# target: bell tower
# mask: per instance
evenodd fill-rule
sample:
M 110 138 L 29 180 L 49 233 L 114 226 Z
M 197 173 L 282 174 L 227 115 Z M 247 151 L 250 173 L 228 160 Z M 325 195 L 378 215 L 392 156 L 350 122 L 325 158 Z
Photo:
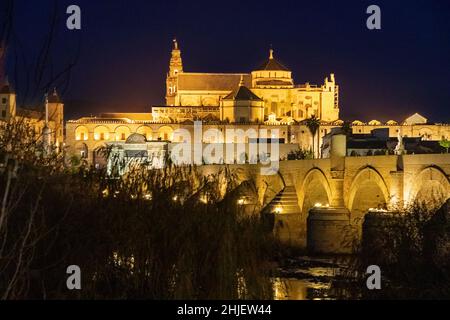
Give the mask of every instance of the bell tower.
M 6 59 L 6 47 L 0 43 L 0 120 L 7 121 L 15 117 L 16 113 L 16 95 L 14 91 L 10 85 L 8 81 L 5 70 L 6 66 L 5 67 Z
M 55 87 L 53 92 L 47 96 L 46 112 L 48 119 L 54 123 L 54 136 L 52 140 L 55 142 L 57 148 L 61 147 L 64 141 L 64 104 L 57 92 Z
M 169 67 L 169 71 L 167 75 L 166 84 L 166 104 L 170 106 L 171 105 L 175 105 L 176 103 L 175 99 L 177 94 L 178 81 L 178 74 L 183 72 L 183 67 L 181 55 L 181 52 L 179 48 L 178 43 L 175 38 L 173 41 L 173 48 L 171 53 L 171 57 Z

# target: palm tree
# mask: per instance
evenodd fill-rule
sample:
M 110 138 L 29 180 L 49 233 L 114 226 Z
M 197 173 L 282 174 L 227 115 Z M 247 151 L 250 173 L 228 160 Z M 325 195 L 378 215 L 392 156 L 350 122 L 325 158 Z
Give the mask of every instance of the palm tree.
M 341 127 L 341 130 L 342 134 L 347 135 L 345 136 L 350 136 L 352 134 L 352 130 L 351 123 L 349 121 L 345 121 L 345 123 L 344 121 Z
M 441 147 L 445 148 L 446 149 L 446 153 L 450 152 L 449 151 L 450 145 L 450 140 L 448 140 L 445 138 L 443 138 L 439 143 Z
M 317 132 L 320 126 L 320 120 L 314 115 L 312 115 L 311 118 L 307 119 L 306 121 L 306 125 L 308 128 L 312 136 L 312 146 L 313 158 L 315 157 L 314 146 L 314 139 Z

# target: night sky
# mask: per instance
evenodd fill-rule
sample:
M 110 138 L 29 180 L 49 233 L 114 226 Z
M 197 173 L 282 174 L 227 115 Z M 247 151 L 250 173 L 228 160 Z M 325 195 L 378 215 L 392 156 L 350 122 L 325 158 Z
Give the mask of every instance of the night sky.
M 39 59 L 39 53 L 49 29 L 50 19 L 55 11 L 58 17 L 55 32 L 55 41 L 51 47 L 51 72 L 58 73 L 58 69 L 77 58 L 75 68 L 59 80 L 66 107 L 66 119 L 108 111 L 136 112 L 149 110 L 150 105 L 164 104 L 165 80 L 172 42 L 175 36 L 179 40 L 185 71 L 202 72 L 250 72 L 267 58 L 270 45 L 274 48 L 276 58 L 292 70 L 296 83 L 307 82 L 321 84 L 327 75 L 333 72 L 340 87 L 341 118 L 368 120 L 402 119 L 417 111 L 435 122 L 450 122 L 450 1 L 437 0 L 409 1 L 261 1 L 179 1 L 59 0 L 41 0 L 37 1 L 15 0 L 12 34 L 10 38 L 7 71 L 20 96 L 33 91 L 33 80 L 27 79 L 24 65 L 31 65 Z M 68 31 L 65 27 L 66 9 L 69 4 L 78 4 L 82 10 L 82 31 Z M 366 7 L 371 4 L 380 5 L 382 12 L 382 30 L 371 31 L 366 28 Z M 21 102 L 32 105 L 39 102 L 39 95 L 27 95 L 27 101 Z

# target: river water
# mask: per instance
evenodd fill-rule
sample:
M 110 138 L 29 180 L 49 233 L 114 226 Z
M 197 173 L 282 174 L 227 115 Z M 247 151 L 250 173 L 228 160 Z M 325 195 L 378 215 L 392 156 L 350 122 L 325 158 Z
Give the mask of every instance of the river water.
M 276 271 L 276 277 L 274 278 L 275 296 L 275 300 L 329 300 L 350 298 L 348 290 L 355 280 L 356 274 L 352 272 L 350 267 L 352 260 L 350 256 L 334 256 L 330 257 L 324 256 L 301 256 L 289 259 L 280 267 Z

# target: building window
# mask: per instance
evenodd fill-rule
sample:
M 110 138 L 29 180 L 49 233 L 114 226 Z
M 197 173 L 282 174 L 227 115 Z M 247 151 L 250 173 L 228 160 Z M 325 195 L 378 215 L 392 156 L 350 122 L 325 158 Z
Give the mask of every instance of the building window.
M 121 140 L 126 140 L 126 136 L 125 133 L 121 133 Z
M 4 110 L 2 110 L 2 117 L 5 118 L 6 116 L 6 111 Z
M 277 112 L 277 102 L 271 102 L 271 112 L 276 114 Z
M 7 103 L 7 98 L 2 98 L 2 103 L 5 104 Z
M 104 133 L 100 133 L 100 140 L 105 140 L 105 134 Z
M 81 133 L 80 134 L 80 140 L 85 140 L 85 133 L 83 132 Z

